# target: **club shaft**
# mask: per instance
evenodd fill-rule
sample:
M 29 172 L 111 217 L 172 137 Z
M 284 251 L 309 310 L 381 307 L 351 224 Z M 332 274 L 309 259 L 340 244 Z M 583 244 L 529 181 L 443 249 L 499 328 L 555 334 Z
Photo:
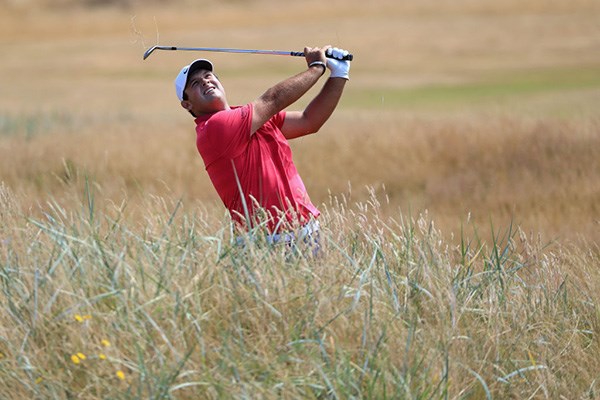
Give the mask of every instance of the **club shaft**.
M 153 51 L 158 50 L 187 51 L 197 51 L 216 52 L 235 53 L 254 54 L 277 55 L 292 56 L 305 57 L 303 52 L 272 50 L 237 49 L 231 48 L 218 48 L 196 47 L 161 46 L 154 46 L 146 51 L 144 55 L 145 60 Z M 348 60 L 352 60 L 353 56 L 350 54 L 344 59 Z

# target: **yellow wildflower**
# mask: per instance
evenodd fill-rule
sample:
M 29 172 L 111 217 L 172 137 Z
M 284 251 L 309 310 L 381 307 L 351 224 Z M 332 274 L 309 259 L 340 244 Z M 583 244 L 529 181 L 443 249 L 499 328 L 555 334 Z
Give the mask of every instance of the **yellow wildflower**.
M 90 315 L 86 315 L 82 316 L 83 320 L 89 320 L 93 317 Z
M 83 323 L 84 318 L 80 315 L 79 314 L 75 314 L 74 317 L 76 321 L 81 323 L 82 321 Z
M 98 356 L 99 359 L 102 360 L 106 360 L 107 357 L 106 356 L 104 353 L 100 353 Z
M 531 350 L 527 350 L 529 357 L 530 360 L 533 366 L 536 366 L 536 363 L 534 358 L 531 352 L 529 351 Z
M 102 341 L 101 339 L 101 344 L 105 347 L 110 347 L 111 345 L 109 341 L 105 339 L 103 339 Z
M 77 355 L 77 357 L 82 360 L 85 360 L 86 358 L 85 354 L 84 354 L 80 352 L 79 352 L 75 354 Z
M 74 353 L 71 357 L 72 362 L 75 364 L 80 364 L 80 358 L 76 355 Z
M 116 373 L 116 376 L 121 380 L 125 380 L 125 375 L 123 371 L 122 370 L 118 370 Z

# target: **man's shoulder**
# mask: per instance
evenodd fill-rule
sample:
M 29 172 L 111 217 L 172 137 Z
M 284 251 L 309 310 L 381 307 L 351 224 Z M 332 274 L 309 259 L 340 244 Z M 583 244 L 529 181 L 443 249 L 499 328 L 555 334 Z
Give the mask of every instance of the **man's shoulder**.
M 196 125 L 200 126 L 206 124 L 210 120 L 217 118 L 229 118 L 230 116 L 239 114 L 242 118 L 246 118 L 252 109 L 252 105 L 250 103 L 245 105 L 232 106 L 228 109 L 223 110 L 215 112 L 216 113 L 207 114 L 197 117 L 195 120 Z

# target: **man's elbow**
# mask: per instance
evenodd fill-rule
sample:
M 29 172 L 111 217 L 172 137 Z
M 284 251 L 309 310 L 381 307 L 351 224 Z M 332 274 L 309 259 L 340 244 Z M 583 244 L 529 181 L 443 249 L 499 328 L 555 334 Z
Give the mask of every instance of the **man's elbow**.
M 323 124 L 308 124 L 303 130 L 303 136 L 307 135 L 311 135 L 315 134 L 319 132 Z
M 319 131 L 319 127 L 310 128 L 304 125 L 301 129 L 287 130 L 284 132 L 284 136 L 289 140 L 289 139 L 293 139 L 315 134 Z
M 306 132 L 306 135 L 312 135 L 318 133 L 320 130 L 321 126 L 320 125 L 318 126 L 313 126 L 308 128 Z
M 326 121 L 323 121 L 319 119 L 317 119 L 306 117 L 305 119 L 305 123 L 304 130 L 306 131 L 306 135 L 318 133 L 319 131 Z

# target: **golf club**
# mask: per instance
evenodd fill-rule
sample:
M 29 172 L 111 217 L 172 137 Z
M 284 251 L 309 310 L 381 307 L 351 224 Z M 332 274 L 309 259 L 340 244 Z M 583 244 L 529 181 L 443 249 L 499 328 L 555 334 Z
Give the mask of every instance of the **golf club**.
M 196 51 L 217 52 L 236 53 L 255 54 L 278 55 L 305 57 L 303 52 L 268 50 L 253 50 L 243 49 L 221 48 L 184 47 L 168 46 L 158 46 L 158 45 L 150 48 L 144 53 L 143 58 L 145 60 L 156 50 L 186 51 Z M 353 61 L 353 55 L 349 54 L 344 57 L 344 60 Z M 333 57 L 328 55 L 327 57 L 331 58 Z

